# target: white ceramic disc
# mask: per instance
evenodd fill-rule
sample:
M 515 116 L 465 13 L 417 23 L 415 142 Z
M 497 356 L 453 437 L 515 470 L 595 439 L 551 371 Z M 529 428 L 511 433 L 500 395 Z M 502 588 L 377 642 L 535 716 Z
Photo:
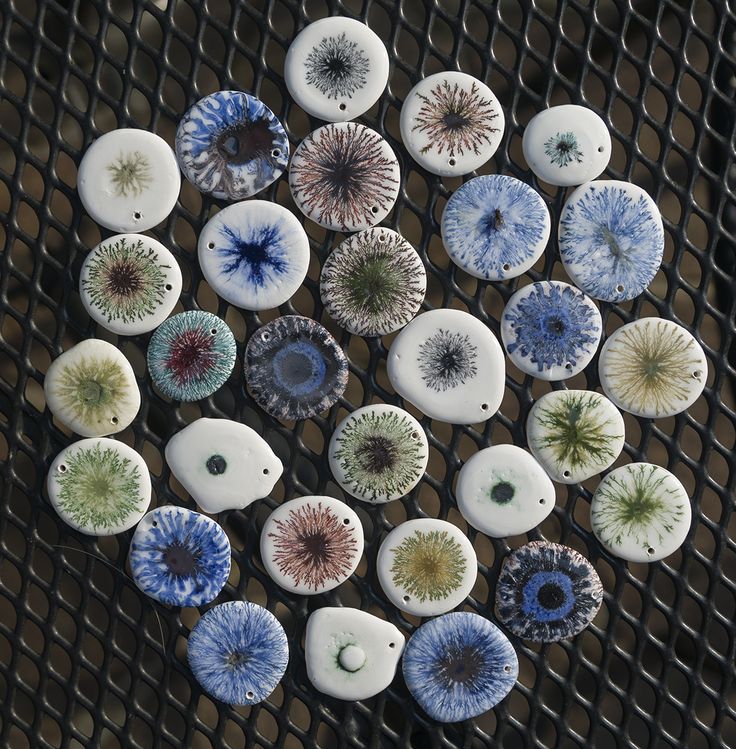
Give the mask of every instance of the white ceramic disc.
M 490 159 L 496 151 L 503 135 L 505 121 L 503 111 L 495 95 L 485 83 L 465 73 L 448 71 L 424 77 L 408 94 L 401 109 L 400 126 L 402 139 L 412 158 L 431 173 L 446 176 L 460 176 L 477 169 Z
M 406 495 L 416 486 L 424 474 L 428 459 L 428 442 L 423 428 L 411 414 L 395 406 L 378 404 L 359 408 L 342 420 L 332 435 L 328 452 L 330 467 L 335 478 L 342 488 L 356 498 L 373 503 L 382 503 L 394 500 Z
M 661 215 L 655 202 L 642 188 L 627 182 L 608 180 L 584 184 L 572 193 L 564 206 L 559 223 L 559 247 L 561 260 L 570 278 L 580 289 L 594 298 L 614 303 L 633 299 L 641 294 L 653 280 L 661 265 L 664 247 L 664 233 Z
M 58 515 L 72 528 L 89 535 L 105 536 L 120 533 L 136 525 L 146 512 L 151 500 L 151 484 L 149 471 L 141 455 L 124 443 L 106 438 L 92 438 L 78 441 L 65 448 L 54 458 L 47 476 L 47 488 L 50 500 Z
M 307 26 L 298 34 L 289 47 L 284 65 L 285 82 L 292 97 L 303 110 L 319 118 L 331 122 L 352 120 L 364 113 L 376 102 L 385 89 L 388 80 L 389 60 L 386 48 L 380 38 L 364 23 L 344 17 L 334 16 L 315 21 Z
M 168 316 L 178 302 L 182 286 L 182 275 L 176 259 L 167 248 L 155 239 L 140 234 L 119 234 L 103 241 L 90 251 L 84 261 L 80 274 L 80 295 L 85 308 L 94 320 L 107 329 L 119 335 L 136 335 L 148 332 L 159 326 Z
M 577 105 L 561 105 L 548 108 L 534 116 L 524 131 L 522 145 L 524 157 L 532 171 L 543 181 L 553 185 L 564 186 L 580 185 L 596 178 L 606 169 L 611 156 L 611 137 L 604 121 L 591 109 Z
M 278 204 L 260 200 L 249 200 L 230 205 L 219 212 L 204 226 L 198 241 L 198 256 L 201 269 L 207 281 L 216 293 L 230 303 L 248 310 L 263 310 L 277 307 L 293 296 L 305 278 L 309 263 L 309 242 L 305 231 L 293 213 Z
M 260 550 L 263 563 L 271 579 L 285 589 L 301 595 L 313 595 L 334 589 L 348 578 L 355 570 L 363 553 L 364 539 L 363 530 L 357 514 L 342 501 L 326 496 L 308 496 L 286 502 L 273 511 L 264 524 L 260 539 Z
M 47 406 L 56 419 L 76 433 L 86 437 L 103 436 L 123 431 L 137 415 L 141 402 L 140 393 L 132 367 L 121 351 L 110 343 L 96 339 L 87 339 L 77 344 L 54 360 L 49 367 L 44 382 L 44 392 Z
M 172 212 L 179 194 L 182 179 L 173 149 L 160 137 L 145 130 L 124 128 L 109 132 L 94 141 L 86 151 L 79 166 L 77 184 L 79 196 L 86 211 L 95 222 L 116 232 L 139 232 L 147 230 L 162 222 Z
M 213 514 L 232 509 L 243 509 L 255 501 L 265 497 L 270 493 L 283 472 L 283 466 L 266 441 L 256 432 L 246 425 L 226 419 L 199 418 L 177 433 L 168 441 L 165 451 L 166 461 L 175 477 L 204 511 Z
M 549 212 L 541 195 L 528 185 L 512 177 L 500 175 L 484 175 L 468 181 L 455 191 L 448 201 L 442 216 L 441 230 L 444 247 L 453 262 L 471 275 L 486 280 L 501 280 L 518 276 L 533 266 L 542 254 L 549 238 L 551 222 Z
M 483 323 L 466 312 L 450 309 L 440 309 L 421 314 L 408 324 L 393 341 L 389 352 L 387 368 L 389 379 L 396 392 L 432 418 L 456 424 L 478 423 L 487 420 L 498 410 L 503 397 L 505 382 L 505 363 L 502 349 L 492 332 Z
M 614 463 L 623 449 L 625 432 L 623 417 L 613 403 L 606 397 L 593 391 L 575 390 L 558 390 L 543 395 L 530 410 L 526 426 L 529 449 L 554 481 L 569 484 L 580 482 L 603 471 Z
M 522 371 L 543 380 L 553 381 L 566 379 L 582 371 L 592 359 L 598 347 L 602 331 L 602 322 L 600 313 L 591 299 L 571 285 L 556 281 L 542 281 L 520 288 L 509 300 L 503 312 L 501 323 L 501 337 L 510 360 Z
M 344 232 L 354 232 L 367 229 L 382 221 L 392 209 L 398 195 L 400 180 L 399 164 L 395 154 L 387 142 L 376 132 L 359 123 L 344 122 L 326 125 L 316 130 L 303 139 L 293 155 L 289 171 L 289 184 L 295 204 L 306 216 L 327 229 Z
M 377 573 L 382 589 L 392 604 L 401 610 L 416 616 L 433 616 L 447 612 L 461 604 L 470 593 L 477 577 L 477 558 L 472 545 L 465 534 L 457 527 L 445 521 L 431 518 L 404 521 L 391 531 L 382 542 L 377 559 Z
M 466 461 L 459 473 L 455 493 L 459 509 L 468 523 L 491 537 L 502 538 L 526 533 L 543 521 L 555 507 L 555 493 L 554 486 L 542 467 L 529 452 L 513 445 L 504 444 L 488 447 L 478 452 Z
M 653 562 L 667 557 L 681 546 L 690 529 L 692 513 L 689 497 L 681 482 L 671 473 L 662 467 L 647 463 L 633 463 L 614 470 L 603 479 L 596 490 L 591 501 L 591 524 L 596 537 L 610 552 L 628 561 L 637 562 Z
M 658 318 L 641 318 L 616 330 L 604 343 L 599 359 L 599 375 L 602 387 L 607 396 L 620 408 L 635 415 L 648 418 L 661 418 L 674 415 L 686 410 L 701 395 L 707 379 L 708 363 L 701 345 L 685 328 L 672 321 Z
M 316 690 L 336 698 L 349 701 L 366 699 L 379 693 L 392 683 L 405 642 L 404 637 L 397 627 L 364 611 L 345 607 L 326 607 L 314 611 L 307 621 L 305 639 L 305 656 L 308 678 Z

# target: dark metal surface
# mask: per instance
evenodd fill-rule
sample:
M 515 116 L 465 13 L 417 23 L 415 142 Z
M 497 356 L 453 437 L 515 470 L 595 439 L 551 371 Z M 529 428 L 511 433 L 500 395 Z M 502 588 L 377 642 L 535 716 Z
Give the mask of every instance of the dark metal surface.
M 724 2 L 491 2 L 468 0 L 306 0 L 167 0 L 3 0 L 0 4 L 0 232 L 4 249 L 0 264 L 0 746 L 23 747 L 383 747 L 716 747 L 736 745 L 734 682 L 736 579 L 733 509 L 735 417 L 729 354 L 734 342 L 734 107 L 733 10 Z M 278 423 L 259 410 L 245 394 L 240 363 L 225 387 L 200 404 L 171 404 L 153 391 L 145 373 L 146 336 L 118 341 L 138 375 L 144 401 L 139 416 L 120 437 L 143 453 L 152 473 L 156 503 L 190 503 L 163 461 L 163 447 L 172 433 L 201 414 L 237 418 L 262 432 L 286 466 L 271 500 L 220 517 L 234 545 L 233 575 L 220 600 L 246 597 L 275 611 L 289 633 L 292 655 L 286 678 L 267 703 L 248 709 L 215 704 L 202 693 L 185 664 L 186 638 L 199 612 L 155 607 L 124 574 L 129 534 L 97 540 L 76 534 L 57 519 L 44 494 L 45 471 L 54 454 L 73 439 L 45 410 L 41 385 L 50 360 L 83 337 L 116 338 L 90 322 L 76 292 L 81 260 L 102 235 L 82 210 L 75 191 L 76 169 L 85 147 L 102 132 L 127 125 L 152 129 L 172 143 L 177 120 L 194 100 L 220 87 L 254 91 L 283 119 L 293 145 L 316 125 L 291 103 L 283 85 L 283 59 L 290 39 L 307 22 L 336 12 L 368 21 L 389 47 L 392 63 L 389 91 L 361 121 L 385 134 L 401 160 L 403 181 L 399 201 L 386 223 L 413 241 L 426 261 L 429 279 L 426 307 L 451 306 L 469 310 L 496 331 L 504 299 L 529 278 L 564 278 L 553 238 L 543 260 L 523 278 L 506 284 L 480 283 L 452 267 L 441 246 L 438 223 L 445 200 L 461 180 L 442 180 L 417 168 L 401 146 L 397 119 L 402 99 L 421 75 L 456 68 L 487 80 L 505 108 L 507 127 L 501 147 L 483 171 L 513 174 L 539 187 L 557 220 L 565 192 L 537 184 L 521 157 L 521 132 L 532 115 L 547 105 L 570 102 L 590 105 L 606 119 L 615 142 L 608 177 L 635 181 L 654 195 L 663 213 L 667 238 L 663 268 L 645 295 L 620 307 L 601 305 L 608 332 L 637 316 L 658 314 L 688 326 L 705 347 L 709 363 L 708 388 L 688 413 L 655 422 L 627 417 L 627 446 L 622 460 L 647 459 L 673 469 L 693 497 L 694 526 L 683 548 L 662 563 L 629 566 L 604 552 L 590 533 L 588 502 L 596 481 L 558 490 L 557 510 L 529 537 L 563 541 L 591 558 L 607 589 L 603 607 L 592 627 L 569 643 L 533 647 L 512 638 L 520 657 L 519 683 L 501 706 L 472 722 L 445 726 L 434 724 L 411 702 L 400 675 L 388 691 L 363 703 L 344 703 L 317 694 L 306 679 L 301 640 L 308 611 L 325 604 L 355 605 L 385 615 L 409 634 L 417 623 L 389 606 L 375 578 L 376 551 L 385 530 L 406 518 L 425 514 L 465 525 L 454 504 L 451 487 L 458 468 L 480 445 L 524 441 L 523 423 L 531 402 L 549 387 L 510 369 L 501 413 L 481 427 L 454 427 L 425 419 L 432 452 L 426 479 L 406 500 L 372 508 L 347 498 L 360 515 L 366 530 L 366 556 L 350 581 L 326 596 L 295 598 L 270 583 L 257 554 L 258 531 L 273 505 L 307 492 L 343 495 L 333 482 L 323 453 L 331 432 L 346 410 L 377 400 L 401 404 L 388 385 L 384 362 L 390 339 L 367 341 L 340 332 L 323 313 L 317 286 L 320 264 L 339 238 L 306 222 L 314 254 L 306 284 L 282 310 L 320 318 L 339 338 L 352 364 L 345 399 L 326 416 L 293 425 Z M 267 319 L 229 307 L 205 285 L 196 262 L 196 236 L 216 204 L 185 184 L 177 208 L 153 234 L 174 251 L 185 274 L 181 308 L 216 311 L 233 327 L 241 356 L 250 333 Z M 504 554 L 526 539 L 492 541 L 468 528 L 479 555 L 480 574 L 468 606 L 492 618 L 494 583 Z M 293 208 L 284 178 L 263 195 Z M 595 362 L 568 386 L 598 386 Z

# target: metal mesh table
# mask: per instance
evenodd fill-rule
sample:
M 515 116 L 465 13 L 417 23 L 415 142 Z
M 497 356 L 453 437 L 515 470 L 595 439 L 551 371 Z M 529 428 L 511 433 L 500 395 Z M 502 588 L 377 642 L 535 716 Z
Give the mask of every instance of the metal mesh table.
M 718 747 L 736 744 L 735 687 L 736 547 L 732 539 L 736 420 L 733 391 L 735 198 L 733 154 L 736 15 L 728 2 L 565 1 L 389 0 L 4 0 L 0 5 L 0 232 L 4 249 L 0 262 L 0 747 L 206 747 L 222 748 L 375 747 Z M 75 195 L 76 169 L 86 145 L 108 129 L 130 126 L 152 129 L 171 143 L 178 118 L 195 99 L 221 87 L 255 92 L 283 119 L 293 145 L 318 124 L 293 106 L 283 84 L 283 61 L 290 39 L 310 20 L 337 13 L 366 20 L 386 43 L 392 62 L 389 90 L 362 120 L 385 135 L 400 157 L 403 179 L 399 200 L 387 223 L 417 245 L 429 273 L 426 308 L 449 306 L 470 311 L 497 332 L 501 307 L 520 282 L 563 277 L 554 240 L 527 278 L 500 284 L 478 282 L 453 267 L 442 249 L 438 224 L 443 205 L 461 180 L 434 178 L 411 161 L 400 143 L 398 117 L 402 99 L 421 75 L 460 68 L 489 82 L 505 109 L 507 126 L 502 145 L 483 173 L 503 172 L 525 179 L 541 190 L 556 220 L 565 194 L 536 183 L 521 156 L 521 133 L 532 115 L 548 105 L 571 102 L 589 105 L 606 119 L 614 140 L 608 177 L 635 181 L 656 197 L 666 228 L 665 262 L 649 290 L 632 303 L 601 305 L 607 332 L 640 315 L 661 315 L 687 326 L 704 346 L 709 362 L 708 387 L 688 413 L 654 422 L 627 417 L 625 460 L 646 459 L 672 469 L 692 494 L 695 522 L 683 549 L 660 564 L 627 565 L 603 551 L 590 532 L 588 506 L 596 481 L 559 489 L 556 511 L 529 537 L 563 541 L 592 559 L 606 587 L 604 606 L 591 627 L 571 642 L 537 647 L 514 640 L 521 661 L 518 685 L 500 706 L 474 721 L 440 727 L 414 706 L 399 675 L 390 690 L 364 703 L 345 703 L 317 694 L 306 678 L 301 641 L 308 612 L 321 605 L 354 605 L 385 616 L 409 634 L 417 623 L 389 606 L 375 578 L 376 551 L 385 530 L 411 516 L 443 517 L 466 527 L 455 506 L 451 485 L 463 460 L 488 443 L 524 443 L 523 422 L 533 400 L 550 387 L 510 368 L 501 413 L 478 429 L 424 420 L 432 451 L 426 479 L 404 500 L 372 508 L 347 498 L 365 523 L 366 553 L 355 575 L 335 592 L 313 598 L 292 597 L 268 581 L 257 552 L 258 531 L 273 505 L 300 494 L 324 493 L 342 497 L 325 461 L 326 441 L 345 411 L 370 402 L 400 403 L 388 384 L 384 363 L 390 339 L 366 340 L 343 333 L 324 315 L 317 284 L 320 264 L 339 238 L 307 222 L 313 256 L 306 284 L 280 311 L 314 316 L 335 333 L 349 356 L 351 376 L 343 401 L 327 415 L 294 425 L 277 423 L 246 396 L 240 364 L 221 391 L 200 404 L 172 404 L 153 391 L 145 371 L 146 337 L 118 340 L 88 320 L 76 289 L 84 252 L 102 238 Z M 216 704 L 202 693 L 186 666 L 186 637 L 199 612 L 158 607 L 139 593 L 124 571 L 129 535 L 96 539 L 75 534 L 57 518 L 44 495 L 45 470 L 54 454 L 73 439 L 45 410 L 42 387 L 47 365 L 63 350 L 89 335 L 117 342 L 136 370 L 144 400 L 138 419 L 120 437 L 140 451 L 150 466 L 157 503 L 192 504 L 163 461 L 163 446 L 176 430 L 200 415 L 236 418 L 262 432 L 286 466 L 272 499 L 220 517 L 234 545 L 233 573 L 221 599 L 245 598 L 268 606 L 284 623 L 293 654 L 285 680 L 266 703 L 247 709 Z M 185 277 L 180 309 L 203 308 L 223 316 L 235 333 L 241 356 L 248 336 L 267 319 L 226 305 L 204 283 L 196 261 L 196 237 L 215 204 L 187 184 L 170 219 L 152 233 L 175 252 Z M 503 556 L 525 539 L 494 541 L 467 528 L 478 552 L 481 570 L 468 607 L 492 618 L 494 585 Z M 285 178 L 263 195 L 293 208 Z M 595 362 L 567 385 L 596 388 Z

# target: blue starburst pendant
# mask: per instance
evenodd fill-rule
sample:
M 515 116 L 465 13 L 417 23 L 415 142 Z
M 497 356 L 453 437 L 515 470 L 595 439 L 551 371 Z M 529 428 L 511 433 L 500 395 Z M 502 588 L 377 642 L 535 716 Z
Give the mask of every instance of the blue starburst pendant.
M 147 513 L 138 524 L 131 542 L 129 560 L 132 578 L 140 590 L 161 603 L 176 606 L 200 606 L 215 599 L 226 583 L 231 568 L 231 549 L 229 541 L 221 526 L 206 516 L 182 507 L 164 506 Z
M 276 307 L 288 300 L 302 284 L 309 265 L 309 242 L 302 225 L 290 211 L 275 203 L 259 200 L 238 202 L 225 208 L 210 219 L 201 232 L 198 243 L 198 258 L 204 276 L 216 293 L 230 303 L 247 310 L 262 310 Z
M 470 719 L 487 711 L 504 699 L 514 686 L 518 675 L 518 660 L 515 650 L 501 630 L 485 618 L 470 612 L 454 612 L 430 620 L 418 628 L 407 643 L 403 657 L 403 673 L 408 689 L 421 708 L 433 719 L 442 722 L 456 722 Z
M 283 127 L 272 111 L 256 97 L 237 91 L 219 91 L 202 98 L 186 112 L 179 124 L 176 136 L 176 154 L 179 165 L 186 178 L 200 191 L 225 200 L 239 200 L 252 196 L 274 182 L 285 171 L 289 155 L 289 142 Z
M 501 323 L 501 337 L 510 360 L 521 370 L 540 379 L 554 381 L 569 378 L 583 370 L 592 359 L 599 344 L 602 332 L 602 322 L 600 313 L 592 300 L 571 285 L 555 281 L 544 281 L 531 284 L 518 290 L 510 299 L 503 313 Z
M 470 180 L 453 193 L 444 210 L 441 225 L 442 238 L 446 251 L 454 263 L 471 275 L 481 279 L 498 281 L 518 276 L 530 269 L 543 253 L 550 234 L 550 219 L 549 212 L 540 194 L 526 184 L 512 177 L 497 175 L 487 175 Z
M 207 611 L 193 627 L 188 640 L 188 661 L 194 676 L 205 691 L 222 702 L 232 705 L 252 705 L 261 702 L 271 694 L 285 673 L 289 657 L 288 641 L 283 628 L 275 616 L 266 609 L 250 602 L 232 601 L 215 606 Z
M 497 583 L 496 594 L 496 606 L 499 620 L 510 630 L 521 638 L 537 642 L 553 642 L 574 636 L 590 624 L 602 604 L 603 590 L 599 576 L 589 561 L 576 551 L 566 546 L 544 541 L 534 541 L 512 552 L 505 560 Z
M 659 209 L 652 199 L 642 188 L 627 182 L 609 180 L 589 182 L 574 191 L 563 208 L 559 225 L 559 247 L 561 259 L 569 276 L 578 287 L 594 298 L 613 303 L 634 299 L 646 289 L 654 278 L 661 265 L 664 246 L 664 231 Z

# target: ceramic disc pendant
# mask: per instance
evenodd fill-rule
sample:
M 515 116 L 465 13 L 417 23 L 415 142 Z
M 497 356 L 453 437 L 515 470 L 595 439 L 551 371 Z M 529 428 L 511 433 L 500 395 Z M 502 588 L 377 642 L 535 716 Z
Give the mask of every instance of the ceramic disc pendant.
M 544 251 L 550 232 L 550 214 L 541 195 L 528 185 L 512 177 L 497 175 L 488 175 L 471 179 L 452 194 L 443 213 L 441 225 L 442 238 L 446 251 L 454 263 L 471 275 L 481 279 L 498 281 L 519 276 L 534 265 Z
M 696 401 L 703 391 L 707 379 L 708 365 L 703 348 L 685 328 L 671 321 L 657 318 L 641 318 L 616 330 L 604 343 L 599 360 L 599 374 L 602 387 L 607 396 L 620 408 L 635 415 L 648 418 L 661 418 L 681 413 Z
M 412 696 L 426 713 L 436 721 L 451 723 L 467 720 L 482 714 L 504 699 L 516 682 L 519 668 L 518 659 L 513 646 L 501 630 L 485 618 L 470 612 L 453 612 L 424 623 L 415 632 L 406 645 L 402 665 L 405 682 Z
M 380 38 L 364 23 L 344 17 L 329 17 L 311 23 L 297 35 L 289 47 L 284 65 L 285 83 L 292 97 L 300 107 L 310 114 L 323 120 L 335 122 L 355 119 L 369 109 L 378 99 L 386 87 L 389 71 L 389 60 L 386 48 Z
M 330 467 L 334 476 L 342 488 L 356 498 L 373 503 L 382 503 L 392 501 L 408 494 L 418 483 L 424 474 L 428 459 L 428 444 L 424 430 L 416 419 L 405 411 L 395 406 L 378 404 L 359 408 L 345 418 L 337 427 L 331 439 L 328 452 Z
M 262 702 L 275 690 L 285 673 L 289 658 L 289 648 L 286 633 L 276 617 L 263 607 L 244 601 L 232 601 L 212 607 L 204 613 L 192 629 L 188 641 L 188 661 L 193 674 L 204 691 L 224 703 L 232 705 L 252 705 Z
M 629 182 L 607 180 L 588 183 L 574 191 L 564 206 L 559 223 L 559 247 L 561 259 L 569 276 L 578 287 L 594 298 L 613 303 L 634 299 L 646 289 L 654 278 L 661 265 L 664 247 L 664 234 L 662 220 L 658 207 L 643 189 Z
M 388 358 L 388 377 L 397 393 L 432 418 L 455 424 L 479 423 L 488 419 L 497 411 L 502 401 L 505 382 L 505 363 L 502 349 L 491 331 L 481 322 L 467 313 L 458 310 L 440 309 L 421 314 L 405 327 L 393 341 Z
M 544 541 L 533 541 L 512 552 L 504 561 L 496 588 L 496 607 L 499 621 L 520 638 L 537 642 L 554 642 L 575 636 L 589 625 L 602 605 L 603 591 L 600 579 L 590 562 L 578 552 L 566 546 Z
M 171 505 L 157 508 L 145 515 L 139 523 L 131 541 L 129 561 L 133 581 L 143 593 L 164 604 L 183 607 L 204 605 L 215 599 L 227 581 L 231 566 L 231 547 L 227 535 L 220 525 L 206 516 L 188 509 Z
M 457 527 L 443 520 L 428 518 L 405 521 L 392 530 L 382 542 L 377 559 L 377 573 L 382 589 L 392 604 L 401 610 L 416 616 L 434 616 L 449 611 L 462 603 L 472 590 L 477 574 L 477 558 L 472 545 L 465 534 Z
M 349 332 L 364 336 L 380 336 L 396 331 L 408 323 L 417 313 L 424 299 L 426 288 L 426 273 L 423 262 L 413 247 L 397 232 L 380 226 L 350 236 L 336 247 L 326 260 L 321 273 L 320 288 L 322 301 L 331 317 Z
M 201 232 L 198 243 L 198 256 L 201 269 L 207 281 L 216 293 L 230 303 L 247 310 L 263 310 L 277 307 L 287 301 L 302 284 L 309 265 L 309 241 L 302 226 L 292 212 L 275 203 L 259 200 L 249 200 L 226 207 L 209 220 Z
M 596 490 L 591 501 L 591 524 L 596 537 L 612 554 L 631 562 L 650 562 L 662 559 L 676 551 L 683 543 L 690 529 L 692 514 L 690 500 L 684 487 L 674 475 L 665 469 L 649 463 L 633 463 L 614 470 L 603 479 Z
M 120 533 L 136 525 L 148 509 L 151 497 L 151 484 L 149 471 L 141 455 L 125 444 L 108 438 L 91 438 L 73 443 L 60 452 L 51 463 L 47 478 L 47 490 L 52 505 L 63 521 L 76 530 L 88 535 L 106 536 Z
M 199 418 L 177 433 L 168 441 L 165 451 L 166 461 L 174 475 L 203 511 L 212 514 L 233 509 L 243 509 L 257 500 L 268 496 L 283 472 L 283 466 L 266 441 L 256 432 L 246 425 L 226 419 Z
M 400 126 L 403 143 L 414 160 L 431 173 L 446 176 L 460 176 L 479 168 L 491 158 L 500 144 L 505 124 L 504 115 L 497 98 L 485 83 L 465 73 L 448 71 L 425 77 L 408 93 L 401 110 Z
M 174 256 L 157 240 L 139 234 L 120 234 L 103 241 L 90 251 L 83 263 L 80 275 L 80 295 L 85 309 L 96 322 L 116 334 L 129 336 L 149 332 L 158 326 L 169 316 L 179 299 L 182 286 L 182 275 Z
M 569 284 L 556 281 L 544 281 L 531 284 L 520 289 L 509 299 L 501 319 L 501 337 L 509 358 L 518 369 L 539 379 L 553 381 L 566 379 L 582 371 L 594 356 L 600 341 L 602 330 L 601 314 L 591 299 Z
M 548 108 L 534 116 L 524 131 L 522 145 L 524 157 L 531 169 L 539 179 L 552 185 L 565 186 L 581 185 L 597 178 L 608 165 L 611 155 L 611 138 L 605 123 L 595 112 L 588 108 L 576 105 L 561 105 Z
M 312 612 L 307 622 L 305 640 L 305 656 L 308 678 L 316 690 L 339 699 L 350 701 L 367 699 L 381 692 L 392 683 L 405 642 L 403 634 L 395 626 L 364 611 L 345 607 L 325 607 Z
M 95 222 L 116 232 L 143 232 L 162 222 L 173 210 L 180 191 L 181 177 L 174 153 L 169 145 L 160 137 L 144 130 L 124 128 L 112 131 L 95 140 L 86 151 L 79 166 L 77 185 L 79 197 L 86 211 Z
M 307 419 L 332 407 L 344 392 L 348 376 L 348 364 L 344 353 L 335 340 L 325 328 L 313 320 L 300 316 L 288 315 L 276 319 L 257 330 L 248 342 L 245 355 L 245 378 L 254 399 L 266 412 L 277 418 L 288 420 Z
M 504 444 L 485 448 L 469 458 L 459 472 L 455 494 L 460 512 L 469 524 L 492 537 L 499 538 L 524 534 L 538 525 L 551 513 L 555 505 L 555 488 L 539 463 L 526 451 L 513 445 Z
M 232 332 L 225 322 L 214 314 L 200 310 L 194 310 L 175 315 L 164 322 L 154 333 L 150 341 L 147 354 L 148 368 L 153 382 L 163 394 L 175 400 L 186 401 L 196 401 L 210 396 L 227 381 L 235 363 L 236 347 Z
M 312 595 L 332 590 L 342 583 L 355 571 L 363 551 L 364 541 L 363 530 L 357 515 L 348 505 L 334 498 L 323 496 L 310 496 L 292 500 L 281 505 L 268 517 L 261 532 L 260 549 L 263 563 L 270 577 L 282 588 L 301 595 Z
M 283 127 L 272 111 L 256 97 L 237 91 L 219 91 L 202 98 L 188 110 L 180 121 L 176 136 L 176 155 L 180 168 L 188 180 L 200 191 L 220 199 L 235 201 L 252 196 L 274 182 L 286 170 L 289 154 L 289 142 Z
M 87 339 L 77 344 L 54 360 L 49 367 L 44 382 L 44 395 L 49 409 L 56 419 L 71 430 L 85 437 L 102 436 L 120 432 L 129 426 L 139 411 L 141 399 L 134 372 L 129 362 L 120 350 L 108 342 L 96 339 Z
M 354 232 L 367 229 L 382 221 L 392 209 L 398 195 L 400 176 L 398 160 L 390 146 L 377 132 L 357 123 L 337 123 L 324 126 L 309 134 L 300 144 L 293 155 L 289 171 L 289 184 L 295 204 L 306 216 L 327 229 L 344 232 Z
M 529 414 L 526 426 L 529 449 L 554 481 L 571 484 L 583 481 L 605 470 L 613 464 L 623 450 L 625 431 L 623 417 L 611 401 L 599 393 L 582 390 L 560 390 L 545 394 L 535 403 Z

